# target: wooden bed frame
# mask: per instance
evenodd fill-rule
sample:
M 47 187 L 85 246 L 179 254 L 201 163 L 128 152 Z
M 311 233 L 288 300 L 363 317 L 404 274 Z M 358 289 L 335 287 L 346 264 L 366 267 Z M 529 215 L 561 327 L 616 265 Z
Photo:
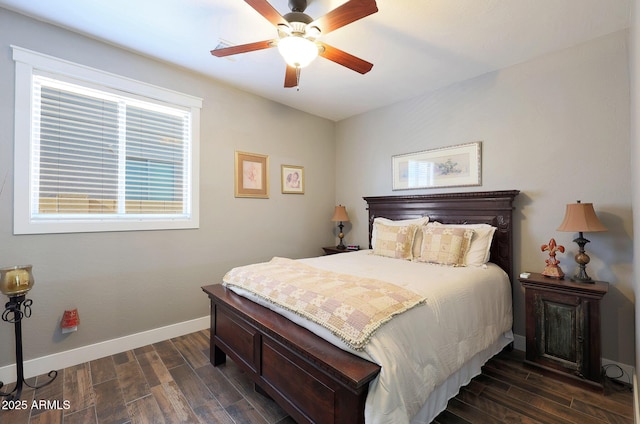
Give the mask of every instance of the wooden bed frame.
M 251 377 L 258 391 L 272 398 L 299 423 L 364 423 L 364 410 L 369 382 L 374 379 L 380 370 L 379 366 L 342 350 L 280 315 L 232 292 L 218 283 L 201 288 L 211 299 L 211 323 L 210 360 L 214 366 L 224 363 L 227 355 Z M 446 223 L 489 223 L 497 228 L 492 245 L 490 260 L 504 269 L 512 280 L 512 221 L 513 201 L 519 190 L 402 196 L 365 197 L 369 212 L 369 238 L 375 217 L 384 217 L 394 220 L 429 216 L 431 221 Z

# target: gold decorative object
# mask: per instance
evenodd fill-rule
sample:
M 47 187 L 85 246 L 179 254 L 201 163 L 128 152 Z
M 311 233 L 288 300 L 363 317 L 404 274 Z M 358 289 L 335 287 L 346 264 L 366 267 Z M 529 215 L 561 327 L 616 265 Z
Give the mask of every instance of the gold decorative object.
M 546 266 L 542 274 L 547 277 L 561 279 L 565 276 L 562 270 L 559 266 L 560 261 L 556 259 L 556 252 L 565 253 L 565 248 L 561 245 L 557 245 L 555 239 L 551 238 L 548 244 L 543 244 L 540 250 L 549 252 L 549 258 L 545 260 Z
M 17 266 L 2 268 L 0 268 L 0 291 L 7 296 L 15 296 L 26 293 L 34 286 L 34 279 L 32 273 L 32 265 L 25 265 L 23 266 Z

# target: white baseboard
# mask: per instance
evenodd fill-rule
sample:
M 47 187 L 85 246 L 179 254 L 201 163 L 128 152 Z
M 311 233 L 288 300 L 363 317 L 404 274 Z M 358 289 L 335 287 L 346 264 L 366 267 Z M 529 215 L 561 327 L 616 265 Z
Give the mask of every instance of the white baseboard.
M 606 375 L 625 384 L 633 385 L 633 377 L 635 374 L 634 366 L 619 363 L 602 357 L 602 366 L 606 369 L 607 373 Z M 525 336 L 514 334 L 514 348 L 517 350 L 526 351 L 526 340 Z
M 200 318 L 142 332 L 58 353 L 30 360 L 24 362 L 24 376 L 28 378 L 47 373 L 52 370 L 58 370 L 111 355 L 198 331 L 209 328 L 210 324 L 210 316 Z M 14 364 L 8 366 L 0 367 L 0 381 L 6 384 L 16 381 L 16 368 Z

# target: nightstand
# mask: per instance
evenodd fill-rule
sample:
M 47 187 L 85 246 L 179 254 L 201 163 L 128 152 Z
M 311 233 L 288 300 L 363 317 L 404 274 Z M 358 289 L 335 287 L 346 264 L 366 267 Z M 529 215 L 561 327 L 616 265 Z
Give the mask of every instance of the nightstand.
M 568 279 L 558 279 L 548 278 L 539 273 L 531 273 L 528 278 L 519 277 L 525 291 L 526 315 L 526 356 L 525 363 L 586 388 L 602 390 L 601 355 L 600 301 L 608 290 L 608 282 L 585 283 L 573 282 Z
M 324 250 L 325 254 L 326 255 L 330 255 L 348 252 L 352 251 L 345 248 L 346 249 L 338 249 L 338 248 L 334 246 L 329 246 L 331 247 L 323 247 L 322 249 Z

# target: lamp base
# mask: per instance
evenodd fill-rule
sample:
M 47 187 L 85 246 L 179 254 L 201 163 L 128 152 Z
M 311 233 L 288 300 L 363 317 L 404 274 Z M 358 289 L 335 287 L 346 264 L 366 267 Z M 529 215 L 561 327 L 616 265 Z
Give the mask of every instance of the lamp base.
M 595 283 L 595 282 L 588 274 L 587 276 L 585 264 L 579 264 L 579 268 L 577 273 L 571 277 L 571 281 L 577 282 L 588 283 Z
M 339 233 L 338 235 L 339 239 L 339 243 L 336 247 L 337 249 L 344 250 L 346 249 L 346 245 L 344 245 L 343 240 L 344 235 L 343 230 L 344 225 L 343 222 L 340 222 L 338 226 L 339 228 Z
M 588 283 L 595 283 L 595 281 L 590 278 L 586 271 L 586 266 L 590 261 L 590 257 L 585 253 L 584 246 L 590 241 L 583 237 L 583 233 L 579 231 L 579 237 L 573 240 L 573 241 L 577 243 L 579 247 L 579 252 L 575 256 L 575 260 L 578 264 L 579 268 L 577 273 L 572 277 L 571 276 L 571 281 L 577 282 Z

